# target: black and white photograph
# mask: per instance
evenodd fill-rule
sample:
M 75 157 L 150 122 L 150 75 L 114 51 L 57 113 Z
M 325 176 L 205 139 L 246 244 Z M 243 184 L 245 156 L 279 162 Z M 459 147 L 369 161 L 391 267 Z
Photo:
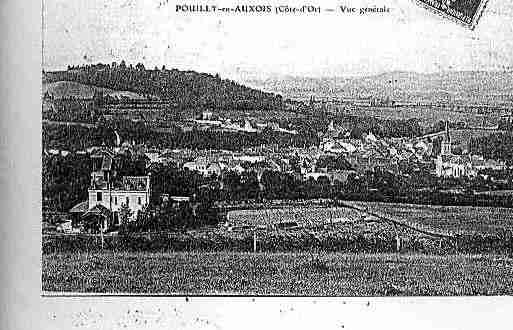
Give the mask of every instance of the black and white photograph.
M 41 296 L 136 295 L 186 297 L 429 297 L 508 296 L 513 294 L 513 4 L 508 1 L 441 1 L 447 8 L 467 16 L 458 19 L 473 26 L 468 28 L 413 1 L 366 0 L 260 3 L 256 1 L 181 2 L 156 0 L 97 0 L 81 1 L 43 0 L 41 91 L 41 113 Z

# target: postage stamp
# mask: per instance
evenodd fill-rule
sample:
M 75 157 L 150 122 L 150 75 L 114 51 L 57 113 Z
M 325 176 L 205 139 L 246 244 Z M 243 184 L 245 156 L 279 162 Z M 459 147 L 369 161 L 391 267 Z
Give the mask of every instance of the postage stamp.
M 459 23 L 473 30 L 477 24 L 487 4 L 488 0 L 415 0 L 424 7 L 429 9 L 443 16 Z

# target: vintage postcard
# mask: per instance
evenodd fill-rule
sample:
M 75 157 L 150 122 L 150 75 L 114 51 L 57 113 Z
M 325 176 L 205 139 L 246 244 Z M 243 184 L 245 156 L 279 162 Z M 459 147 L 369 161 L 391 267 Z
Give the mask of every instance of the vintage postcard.
M 469 0 L 419 1 L 473 29 L 440 18 L 411 1 L 382 0 L 241 2 L 229 0 L 184 2 L 155 0 L 43 1 L 42 98 L 42 134 L 41 295 L 54 295 L 281 296 L 468 296 L 513 295 L 513 3 L 494 1 Z

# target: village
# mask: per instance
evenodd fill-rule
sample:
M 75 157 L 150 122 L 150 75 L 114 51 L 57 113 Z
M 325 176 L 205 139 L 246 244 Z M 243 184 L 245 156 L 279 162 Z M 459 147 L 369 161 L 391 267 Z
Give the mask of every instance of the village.
M 102 228 L 112 230 L 120 226 L 120 212 L 128 214 L 126 221 L 136 221 L 139 213 L 147 208 L 153 198 L 161 202 L 171 200 L 175 204 L 191 203 L 192 196 L 170 196 L 164 193 L 158 196 L 152 196 L 151 169 L 156 166 L 174 166 L 181 170 L 197 174 L 217 184 L 219 190 L 225 189 L 225 178 L 231 174 L 255 176 L 259 191 L 264 191 L 263 174 L 270 173 L 288 175 L 301 182 L 317 182 L 337 189 L 352 179 L 364 178 L 371 173 L 389 173 L 398 177 L 409 176 L 413 173 L 440 178 L 472 180 L 477 178 L 507 185 L 512 183 L 500 178 L 490 177 L 486 170 L 500 172 L 509 169 L 505 161 L 489 160 L 480 155 L 470 154 L 468 150 L 461 150 L 457 155 L 454 151 L 449 124 L 442 131 L 414 138 L 381 138 L 370 132 L 363 133 L 360 139 L 354 138 L 346 128 L 337 126 L 331 121 L 324 131 L 318 132 L 320 145 L 305 147 L 282 147 L 265 145 L 244 148 L 240 151 L 220 150 L 167 149 L 158 150 L 122 137 L 114 130 L 116 144 L 112 147 L 102 146 L 92 147 L 75 153 L 89 156 L 92 160 L 90 185 L 82 188 L 88 191 L 87 199 L 70 208 L 68 220 L 54 229 L 65 232 L 79 232 L 85 230 L 83 225 L 89 217 L 95 221 L 103 219 Z M 192 119 L 187 123 L 197 130 L 220 130 L 242 132 L 246 134 L 260 134 L 264 128 L 292 135 L 301 134 L 294 130 L 280 127 L 278 123 L 268 122 L 252 123 L 247 119 L 239 124 L 220 118 L 210 111 L 204 111 L 200 117 Z M 146 169 L 144 175 L 119 176 L 115 165 L 117 156 L 127 154 L 143 160 Z M 71 153 L 65 150 L 45 149 L 44 154 L 65 157 Z

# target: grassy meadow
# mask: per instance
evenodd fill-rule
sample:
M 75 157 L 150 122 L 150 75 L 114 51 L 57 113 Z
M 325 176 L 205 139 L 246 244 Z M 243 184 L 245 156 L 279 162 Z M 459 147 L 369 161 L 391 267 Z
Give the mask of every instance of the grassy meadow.
M 331 253 L 251 253 L 224 252 L 212 253 L 179 252 L 161 253 L 121 253 L 100 252 L 96 253 L 43 254 L 42 267 L 42 288 L 44 292 L 177 294 L 182 295 L 209 294 L 303 295 L 378 296 L 425 295 L 494 295 L 513 294 L 513 259 L 504 256 L 490 255 L 460 255 L 436 256 L 417 254 L 353 254 Z

